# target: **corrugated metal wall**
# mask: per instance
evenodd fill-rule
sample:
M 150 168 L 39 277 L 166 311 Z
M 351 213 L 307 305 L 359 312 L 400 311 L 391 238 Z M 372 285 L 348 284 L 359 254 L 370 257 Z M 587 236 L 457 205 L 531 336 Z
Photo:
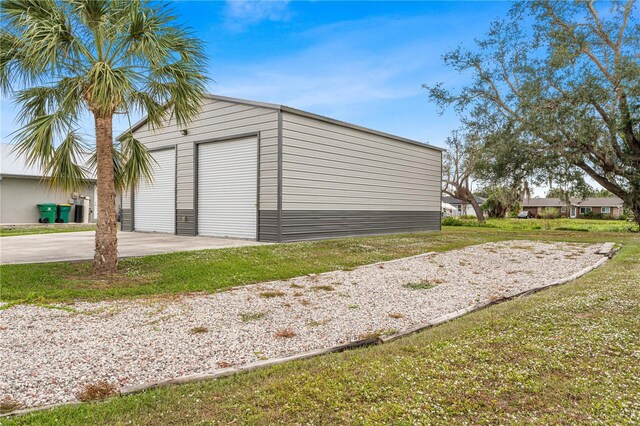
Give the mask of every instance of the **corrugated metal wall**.
M 227 138 L 249 133 L 260 132 L 260 198 L 259 202 L 262 209 L 277 209 L 277 168 L 278 112 L 272 109 L 207 98 L 204 102 L 200 117 L 187 127 L 188 134 L 183 136 L 173 120 L 164 127 L 155 131 L 149 129 L 146 125 L 135 131 L 135 135 L 150 149 L 177 145 L 177 234 L 182 235 L 195 235 L 194 176 L 194 143 L 210 139 Z M 131 216 L 131 194 L 123 194 L 123 219 Z M 130 230 L 129 224 L 123 220 L 122 230 Z
M 310 117 L 285 108 L 281 112 L 275 106 L 246 104 L 228 99 L 207 99 L 199 120 L 188 127 L 188 135 L 183 136 L 173 124 L 155 132 L 143 127 L 134 133 L 151 149 L 177 144 L 177 234 L 195 235 L 196 198 L 194 177 L 195 143 L 212 139 L 231 138 L 259 132 L 259 200 L 258 239 L 264 241 L 286 241 L 343 236 L 431 230 L 440 229 L 440 200 L 441 154 L 439 150 L 402 141 L 390 136 L 339 124 L 320 117 Z M 131 216 L 130 195 L 123 196 L 123 229 L 128 230 L 126 218 Z M 279 177 L 278 160 L 283 162 Z
M 396 140 L 388 137 L 284 111 L 283 120 L 282 239 L 286 241 L 337 236 L 371 234 L 440 229 L 440 199 L 441 151 Z

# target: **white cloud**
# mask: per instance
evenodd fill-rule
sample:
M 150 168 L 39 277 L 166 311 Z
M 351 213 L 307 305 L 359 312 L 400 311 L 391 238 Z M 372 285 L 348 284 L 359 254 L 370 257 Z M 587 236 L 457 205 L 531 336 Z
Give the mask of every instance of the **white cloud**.
M 241 31 L 252 24 L 256 24 L 263 21 L 271 21 L 275 22 L 288 20 L 291 15 L 288 5 L 288 1 L 284 0 L 277 1 L 275 0 L 258 0 L 254 1 L 248 0 L 228 0 L 224 11 L 225 17 L 225 25 L 229 30 L 236 31 Z
M 278 103 L 335 117 L 348 121 L 353 120 L 360 123 L 363 118 L 368 121 L 366 111 L 387 105 L 391 108 L 424 97 L 424 108 L 429 108 L 425 90 L 420 87 L 422 82 L 447 80 L 451 78 L 451 72 L 443 69 L 439 55 L 443 51 L 442 42 L 449 44 L 449 39 L 445 33 L 440 40 L 418 39 L 410 40 L 398 35 L 398 42 L 388 42 L 386 38 L 423 25 L 425 20 L 418 17 L 395 19 L 368 19 L 336 23 L 315 28 L 295 35 L 297 42 L 302 41 L 303 48 L 275 56 L 225 66 L 223 62 L 211 72 L 216 83 L 212 88 L 214 92 L 223 95 Z M 375 118 L 369 125 L 376 126 Z M 406 130 L 400 133 L 408 136 Z

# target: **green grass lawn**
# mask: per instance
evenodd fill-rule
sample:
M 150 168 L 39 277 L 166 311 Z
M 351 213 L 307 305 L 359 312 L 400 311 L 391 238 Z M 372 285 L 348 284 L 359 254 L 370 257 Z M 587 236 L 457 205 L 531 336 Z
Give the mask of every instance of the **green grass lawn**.
M 446 218 L 445 223 L 454 226 L 462 226 L 494 228 L 515 230 L 519 229 L 524 230 L 556 230 L 588 232 L 621 232 L 638 231 L 638 226 L 633 222 L 618 220 L 576 219 L 563 218 L 559 219 L 487 219 L 485 223 L 480 223 L 474 218 Z
M 6 237 L 24 235 L 26 235 L 56 233 L 70 232 L 89 231 L 95 231 L 96 227 L 95 225 L 61 225 L 39 226 L 6 226 L 0 227 L 0 237 Z
M 314 269 L 318 271 L 435 249 L 441 250 L 487 241 L 516 238 L 594 242 L 607 240 L 623 242 L 622 251 L 603 267 L 571 283 L 480 311 L 446 324 L 391 343 L 290 363 L 214 381 L 163 388 L 97 403 L 63 407 L 3 421 L 7 425 L 46 424 L 85 425 L 288 424 L 637 424 L 640 416 L 640 236 L 636 234 L 609 234 L 593 232 L 519 231 L 479 228 L 452 228 L 438 234 L 369 238 L 270 247 L 270 253 L 239 251 L 234 255 L 253 267 L 265 271 L 263 276 L 284 275 Z M 173 262 L 172 257 L 152 257 L 137 264 L 140 275 L 155 268 L 159 280 L 169 272 L 159 270 L 162 260 Z M 251 280 L 240 268 L 228 273 L 216 270 L 210 275 L 225 274 L 223 282 Z M 211 252 L 187 256 L 193 268 L 199 256 L 209 263 Z M 290 264 L 285 268 L 271 264 L 275 260 Z M 309 260 L 296 254 L 299 250 L 309 254 Z M 192 275 L 204 282 L 198 269 Z M 230 253 L 222 256 L 223 261 L 230 262 Z
M 175 253 L 124 259 L 120 263 L 120 274 L 110 278 L 91 277 L 91 262 L 29 264 L 0 266 L 1 281 L 0 300 L 8 302 L 67 302 L 75 300 L 95 300 L 204 291 L 215 292 L 229 287 L 258 282 L 288 278 L 311 273 L 350 268 L 360 265 L 414 255 L 430 251 L 443 251 L 485 242 L 512 239 L 543 239 L 561 241 L 577 240 L 584 241 L 617 241 L 623 238 L 629 238 L 634 234 L 607 234 L 591 233 L 583 235 L 562 231 L 518 231 L 499 229 L 447 227 L 443 232 L 410 234 L 333 240 Z

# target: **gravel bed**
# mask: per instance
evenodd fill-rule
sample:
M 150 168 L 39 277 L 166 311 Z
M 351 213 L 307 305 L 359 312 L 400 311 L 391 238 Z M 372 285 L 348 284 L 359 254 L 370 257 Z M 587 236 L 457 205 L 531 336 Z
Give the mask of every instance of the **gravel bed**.
M 241 287 L 210 295 L 196 294 L 164 298 L 65 305 L 64 310 L 30 305 L 18 305 L 0 311 L 0 358 L 3 364 L 0 379 L 0 401 L 12 401 L 26 407 L 76 400 L 76 395 L 88 385 L 103 381 L 122 387 L 198 373 L 350 342 L 372 334 L 389 334 L 481 302 L 519 293 L 571 275 L 603 258 L 596 253 L 599 245 L 521 241 L 506 241 L 479 245 L 441 253 L 431 253 L 385 263 L 363 266 L 350 271 L 339 271 Z

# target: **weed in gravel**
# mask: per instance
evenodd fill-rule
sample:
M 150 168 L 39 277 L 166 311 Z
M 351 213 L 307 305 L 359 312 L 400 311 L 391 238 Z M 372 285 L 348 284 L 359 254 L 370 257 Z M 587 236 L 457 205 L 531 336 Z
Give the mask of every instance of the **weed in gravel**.
M 223 360 L 216 362 L 216 365 L 220 368 L 228 368 L 233 366 L 233 364 Z
M 206 333 L 210 330 L 206 327 L 202 326 L 197 326 L 199 327 L 194 327 L 189 330 L 190 334 L 199 334 Z
M 297 284 L 294 283 L 290 284 L 291 289 L 292 288 L 299 289 L 304 288 L 304 286 Z
M 257 313 L 244 313 L 240 315 L 241 319 L 244 323 L 248 323 L 257 320 L 264 318 L 267 314 L 263 312 L 259 312 Z
M 294 291 L 293 296 L 298 297 L 300 297 L 304 295 L 304 293 L 302 292 L 295 292 Z
M 324 325 L 328 323 L 330 321 L 328 320 L 319 321 L 313 320 L 309 320 L 306 325 L 309 327 L 316 327 Z
M 104 399 L 116 393 L 117 392 L 117 388 L 115 384 L 104 381 L 100 381 L 95 383 L 85 385 L 76 395 L 77 399 L 84 402 L 93 401 Z
M 304 299 L 300 300 L 300 302 L 303 306 L 307 306 L 311 305 L 311 302 L 307 299 Z
M 265 298 L 270 298 L 281 297 L 285 295 L 285 293 L 281 291 L 266 291 L 268 292 L 263 292 L 259 293 L 259 296 Z
M 330 285 L 319 285 L 317 286 L 312 286 L 311 289 L 315 291 L 334 291 L 335 289 L 336 288 Z
M 21 408 L 23 406 L 19 402 L 15 400 L 11 397 L 7 396 L 1 399 L 0 400 L 0 414 L 5 414 L 16 410 Z
M 353 309 L 355 310 L 360 309 L 360 306 L 356 304 L 353 304 L 348 306 L 349 309 Z
M 397 333 L 397 330 L 393 329 L 380 329 L 382 330 L 378 330 L 371 332 L 367 333 L 363 333 L 357 337 L 361 340 L 366 340 L 376 338 L 383 336 L 393 335 L 393 334 Z
M 391 318 L 397 319 L 404 318 L 404 314 L 400 313 L 390 313 L 389 316 Z
M 408 283 L 403 285 L 404 288 L 415 290 L 424 290 L 433 288 L 437 285 L 433 283 L 426 280 L 416 283 Z
M 276 337 L 283 338 L 291 338 L 295 336 L 297 334 L 290 328 L 286 328 L 284 329 L 279 330 L 274 334 Z

